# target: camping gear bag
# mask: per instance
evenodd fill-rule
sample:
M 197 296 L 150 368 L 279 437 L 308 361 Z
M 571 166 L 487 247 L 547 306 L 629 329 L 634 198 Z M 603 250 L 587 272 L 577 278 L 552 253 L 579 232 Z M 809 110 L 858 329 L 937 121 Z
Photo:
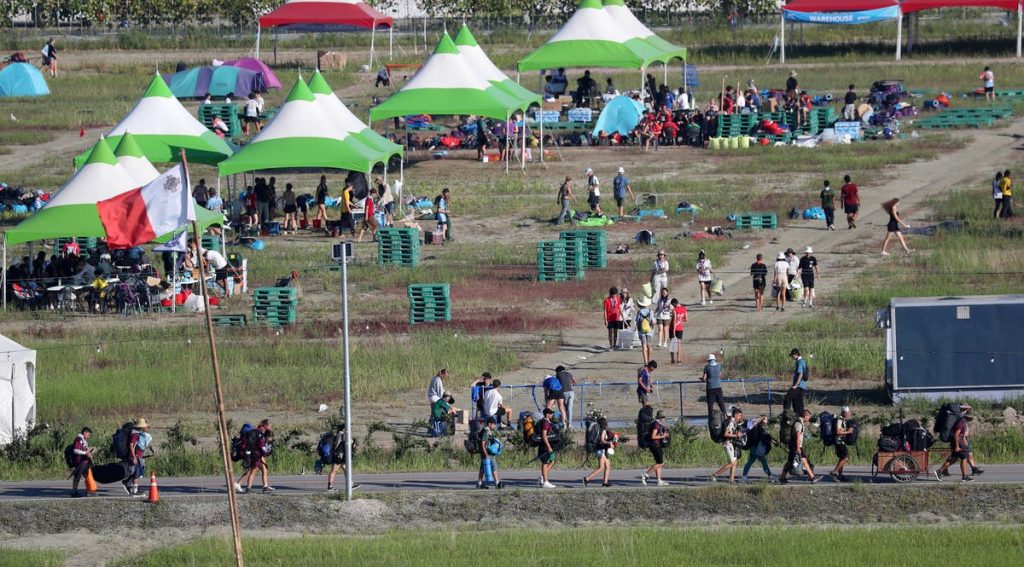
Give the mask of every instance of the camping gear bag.
M 891 437 L 882 435 L 879 439 L 877 445 L 880 451 L 892 452 L 900 450 L 900 443 L 898 439 Z
M 935 422 L 934 431 L 937 437 L 944 442 L 950 442 L 953 428 L 959 417 L 959 405 L 955 403 L 948 403 L 939 408 Z
M 98 483 L 103 484 L 110 484 L 123 481 L 129 478 L 131 473 L 131 465 L 127 462 L 117 462 L 108 464 L 95 466 L 92 468 L 94 480 Z

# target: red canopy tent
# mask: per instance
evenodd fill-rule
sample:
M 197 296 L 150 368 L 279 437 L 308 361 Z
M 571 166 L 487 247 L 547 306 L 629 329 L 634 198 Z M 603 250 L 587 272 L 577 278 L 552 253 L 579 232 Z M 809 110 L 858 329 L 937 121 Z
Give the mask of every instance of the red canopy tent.
M 1016 12 L 1018 17 L 1017 34 L 1017 58 L 1022 57 L 1022 27 L 1024 27 L 1024 0 L 790 0 L 782 7 L 781 28 L 781 44 L 780 61 L 785 63 L 785 25 L 787 12 L 818 13 L 857 12 L 897 7 L 897 37 L 896 60 L 900 60 L 902 53 L 902 15 L 925 10 L 960 7 L 987 7 Z
M 273 11 L 259 18 L 259 25 L 257 37 L 257 57 L 258 59 L 259 30 L 266 28 L 276 28 L 284 26 L 303 25 L 346 26 L 372 30 L 370 64 L 373 63 L 375 32 L 377 28 L 387 28 L 389 32 L 389 58 L 391 53 L 391 32 L 393 28 L 393 18 L 387 16 L 360 0 L 287 0 L 284 4 Z

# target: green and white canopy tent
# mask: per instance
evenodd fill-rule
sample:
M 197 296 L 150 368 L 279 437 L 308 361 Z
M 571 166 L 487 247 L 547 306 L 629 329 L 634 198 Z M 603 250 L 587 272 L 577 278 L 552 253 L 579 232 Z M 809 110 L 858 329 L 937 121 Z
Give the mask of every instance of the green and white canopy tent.
M 345 105 L 334 93 L 318 69 L 309 80 L 309 87 L 318 106 L 329 118 L 336 122 L 339 127 L 350 136 L 355 137 L 365 146 L 376 152 L 378 157 L 375 163 L 387 163 L 392 156 L 404 154 L 404 147 L 383 137 L 372 129 L 349 110 Z
M 139 186 L 144 185 L 159 177 L 160 173 L 145 156 L 131 133 L 124 133 L 114 152 L 119 164 L 126 169 Z
M 186 159 L 193 163 L 216 164 L 233 154 L 232 150 L 228 144 L 204 126 L 184 108 L 174 96 L 162 78 L 156 75 L 142 98 L 125 118 L 105 135 L 108 143 L 116 146 L 125 133 L 131 132 L 144 155 L 152 163 L 167 163 L 181 161 L 180 151 L 185 149 Z M 74 158 L 76 167 L 81 167 L 90 157 L 89 150 Z
M 549 41 L 518 62 L 518 71 L 531 71 L 564 67 L 603 67 L 639 69 L 643 71 L 653 63 L 667 63 L 675 59 L 686 60 L 686 48 L 676 46 L 658 37 L 639 21 L 624 4 L 624 0 L 593 0 L 581 0 L 577 11 Z
M 386 163 L 389 157 L 402 151 L 376 142 L 363 131 L 355 131 L 360 125 L 348 124 L 334 112 L 325 110 L 329 105 L 317 100 L 307 84 L 299 77 L 276 116 L 251 142 L 231 157 L 219 164 L 220 175 L 254 171 L 280 169 L 338 169 L 369 173 L 377 163 Z
M 438 43 L 433 53 L 410 80 L 398 91 L 382 103 L 371 109 L 370 114 L 372 120 L 420 114 L 451 116 L 456 115 L 476 115 L 508 121 L 514 112 L 527 110 L 532 103 L 539 103 L 540 97 L 536 96 L 531 100 L 511 94 L 490 81 L 462 54 L 446 31 Z
M 512 80 L 494 64 L 477 42 L 467 25 L 463 25 L 453 41 L 471 69 L 475 70 L 480 76 L 511 96 L 528 104 L 539 104 L 541 100 L 540 96 Z

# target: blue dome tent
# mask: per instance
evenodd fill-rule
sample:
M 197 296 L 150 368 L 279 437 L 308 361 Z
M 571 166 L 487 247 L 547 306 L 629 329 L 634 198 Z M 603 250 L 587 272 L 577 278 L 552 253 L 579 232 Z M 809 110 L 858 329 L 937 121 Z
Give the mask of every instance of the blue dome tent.
M 50 91 L 42 74 L 35 66 L 27 63 L 12 63 L 0 71 L 0 97 L 21 97 L 50 95 Z

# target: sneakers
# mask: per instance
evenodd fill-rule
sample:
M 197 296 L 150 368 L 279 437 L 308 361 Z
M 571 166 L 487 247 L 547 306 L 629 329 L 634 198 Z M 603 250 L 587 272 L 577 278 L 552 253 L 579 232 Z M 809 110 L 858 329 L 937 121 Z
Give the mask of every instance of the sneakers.
M 941 473 L 937 470 L 935 470 L 931 472 L 933 472 L 933 475 L 936 481 L 941 482 L 942 480 L 940 474 Z
M 709 482 L 713 483 L 718 482 L 719 479 L 714 475 L 710 475 L 709 480 Z
M 703 306 L 706 305 L 706 301 L 702 299 L 701 301 L 701 305 Z
M 271 493 L 275 491 L 277 489 L 269 485 L 267 485 L 262 488 L 262 492 L 265 494 Z
M 245 488 L 240 485 L 237 481 L 234 485 L 235 491 L 240 494 L 244 494 L 248 492 L 248 488 Z
M 709 305 L 713 305 L 713 299 L 709 299 L 708 302 Z
M 139 495 L 138 485 L 133 485 L 130 490 L 130 493 L 132 497 Z
M 541 486 L 542 488 L 549 489 L 553 489 L 557 486 L 549 482 L 543 482 Z
M 640 480 L 643 486 L 648 486 L 648 475 L 645 473 L 641 473 L 640 478 Z
M 607 488 L 613 486 L 609 483 L 603 483 L 602 486 L 603 487 Z
M 661 480 L 657 481 L 657 486 L 661 487 L 668 486 L 669 486 L 669 483 L 666 481 Z
M 980 475 L 984 473 L 984 472 L 982 469 L 978 468 L 972 468 L 972 474 L 975 475 Z
M 830 478 L 834 481 L 836 481 L 839 476 L 839 474 L 835 471 L 834 470 L 829 473 Z
M 71 494 L 71 498 L 79 498 L 83 496 L 83 494 L 78 490 L 72 490 Z
M 768 482 L 772 484 L 778 483 L 779 482 L 779 478 L 778 477 L 774 475 L 770 475 L 768 478 Z
M 967 476 L 963 476 L 961 480 L 961 482 L 974 482 L 975 479 L 973 477 Z
M 495 485 L 495 488 L 500 490 L 501 489 L 505 486 L 504 485 L 502 481 L 498 481 Z
M 741 481 L 745 484 L 749 484 L 750 482 L 750 480 L 747 475 L 743 475 Z
M 122 485 L 127 495 L 131 496 L 132 494 L 130 485 L 122 483 Z
M 476 488 L 479 489 L 484 489 L 486 488 L 483 482 L 482 481 L 478 481 L 476 484 Z
M 327 492 L 331 493 L 335 492 L 335 487 L 334 489 L 333 485 L 328 485 L 327 490 Z

